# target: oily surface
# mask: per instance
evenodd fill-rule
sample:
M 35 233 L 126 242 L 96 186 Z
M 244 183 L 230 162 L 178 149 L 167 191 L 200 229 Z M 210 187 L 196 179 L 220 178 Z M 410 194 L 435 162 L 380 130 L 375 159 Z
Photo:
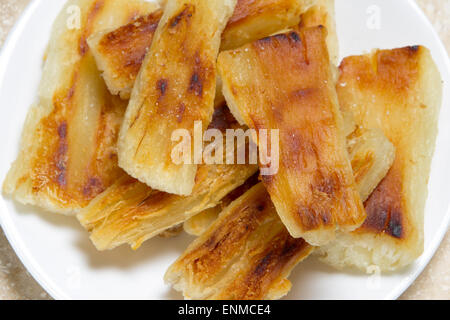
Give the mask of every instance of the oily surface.
M 0 299 L 48 299 L 48 296 L 37 283 L 28 273 L 16 256 L 2 232 L 0 230 Z M 405 293 L 401 299 L 450 299 L 450 274 L 448 267 L 450 260 L 450 234 L 447 235 L 440 248 L 428 266 L 419 278 L 415 282 Z M 445 0 L 417 0 L 418 3 L 430 19 L 443 40 L 450 53 L 450 3 Z M 3 43 L 9 31 L 30 0 L 0 0 L 0 43 Z

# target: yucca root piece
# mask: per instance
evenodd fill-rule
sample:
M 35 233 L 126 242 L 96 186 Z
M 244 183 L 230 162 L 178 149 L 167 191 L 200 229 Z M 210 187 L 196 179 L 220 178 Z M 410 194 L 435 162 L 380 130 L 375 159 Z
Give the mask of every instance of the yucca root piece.
M 143 12 L 149 4 L 143 1 L 116 0 L 112 1 L 72 0 L 65 5 L 55 21 L 46 53 L 42 76 L 36 101 L 30 109 L 24 126 L 19 154 L 4 182 L 3 191 L 21 203 L 35 205 L 57 213 L 71 214 L 88 204 L 90 200 L 110 186 L 122 173 L 117 164 L 116 142 L 126 105 L 119 99 L 110 95 L 101 77 L 86 41 L 91 34 L 96 33 L 105 28 L 115 28 L 131 21 L 136 13 Z M 76 5 L 80 10 L 80 25 L 75 25 L 66 9 Z
M 442 89 L 441 77 L 428 49 L 421 46 L 415 46 L 391 50 L 377 50 L 368 55 L 347 57 L 340 66 L 341 75 L 337 88 L 342 109 L 353 112 L 357 124 L 366 128 L 379 128 L 397 149 L 394 163 L 388 174 L 378 186 L 365 203 L 368 217 L 363 226 L 351 234 L 339 236 L 336 242 L 320 250 L 324 261 L 338 268 L 355 267 L 364 271 L 371 266 L 377 266 L 383 271 L 397 270 L 411 263 L 422 254 L 424 242 L 424 212 L 430 168 L 437 134 L 439 110 L 441 105 Z
M 286 279 L 294 266 L 309 255 L 313 248 L 302 239 L 295 239 L 291 237 L 281 222 L 267 192 L 262 184 L 258 184 L 243 195 L 226 208 L 219 217 L 205 233 L 192 243 L 182 256 L 170 267 L 164 279 L 177 290 L 182 291 L 185 297 L 191 299 L 234 299 L 238 300 L 277 299 L 283 297 L 291 288 L 290 282 Z
M 212 118 L 216 86 L 216 61 L 219 50 L 221 34 L 236 5 L 236 0 L 216 0 L 212 1 L 194 0 L 168 0 L 164 12 L 153 39 L 152 45 L 144 61 L 133 90 L 119 137 L 119 164 L 126 172 L 154 189 L 178 195 L 190 195 L 194 189 L 197 166 L 195 157 L 191 153 L 190 163 L 177 163 L 172 156 L 172 150 L 180 143 L 172 140 L 172 134 L 179 130 L 186 130 L 193 140 L 196 120 L 203 126 L 202 133 L 206 130 Z M 193 143 L 189 145 L 194 150 Z
M 325 28 L 324 27 L 304 28 L 299 30 L 266 38 L 232 51 L 223 52 L 219 55 L 218 67 L 223 83 L 223 92 L 233 114 L 239 122 L 257 130 L 266 129 L 279 131 L 279 169 L 276 174 L 262 176 L 262 180 L 268 191 L 280 217 L 292 236 L 297 238 L 301 237 L 314 245 L 322 245 L 334 240 L 336 228 L 346 232 L 355 230 L 364 222 L 366 215 L 356 186 L 346 148 L 345 131 L 342 117 L 337 100 L 333 70 L 329 59 L 326 41 L 327 34 Z M 270 143 L 267 150 L 276 149 Z
M 105 250 L 112 249 L 123 244 L 130 244 L 135 250 L 145 241 L 183 223 L 190 218 L 203 211 L 218 206 L 221 201 L 233 196 L 234 191 L 243 184 L 258 171 L 257 165 L 201 165 L 197 171 L 196 182 L 193 192 L 190 196 L 182 196 L 156 191 L 126 174 L 112 186 L 93 200 L 88 207 L 81 211 L 77 216 L 80 222 L 91 234 L 91 239 L 98 250 Z M 227 107 L 224 105 L 215 109 L 214 116 L 209 128 L 221 130 L 242 128 L 231 115 Z

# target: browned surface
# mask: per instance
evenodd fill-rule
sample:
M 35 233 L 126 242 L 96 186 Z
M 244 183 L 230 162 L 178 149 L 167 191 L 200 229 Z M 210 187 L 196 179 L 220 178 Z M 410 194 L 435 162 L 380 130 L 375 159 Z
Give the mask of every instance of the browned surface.
M 220 299 L 249 300 L 256 300 L 267 299 L 271 289 L 278 290 L 277 286 L 289 288 L 290 284 L 288 280 L 279 282 L 285 276 L 287 270 L 292 270 L 300 260 L 306 258 L 311 251 L 311 247 L 302 239 L 295 239 L 291 237 L 287 230 L 283 228 L 284 229 L 274 236 L 267 244 L 256 249 L 249 262 L 249 268 L 240 273 L 225 289 L 222 293 L 218 294 L 215 298 Z
M 379 51 L 372 56 L 347 57 L 340 66 L 341 74 L 340 83 L 352 83 L 362 92 L 372 92 L 377 94 L 382 101 L 389 101 L 383 111 L 374 105 L 372 111 L 369 107 L 356 110 L 356 117 L 366 125 L 382 124 L 384 132 L 397 148 L 397 158 L 389 173 L 365 203 L 368 216 L 359 232 L 368 232 L 383 233 L 396 238 L 408 237 L 409 231 L 406 202 L 404 188 L 404 169 L 407 164 L 408 155 L 406 150 L 408 141 L 405 131 L 396 129 L 396 125 L 407 126 L 412 126 L 413 115 L 415 106 L 408 103 L 410 95 L 415 89 L 419 75 L 420 77 L 418 66 L 422 48 L 415 46 L 389 51 Z M 352 109 L 350 105 L 352 100 L 347 99 L 349 95 L 347 87 L 337 86 L 342 101 L 348 101 L 348 105 L 343 105 L 343 108 Z M 398 105 L 402 109 L 395 109 Z M 399 117 L 397 121 L 391 120 Z
M 215 206 L 224 198 L 227 203 L 231 202 L 234 196 L 232 191 L 236 188 L 242 192 L 251 187 L 243 183 L 258 170 L 256 165 L 200 165 L 195 179 L 196 183 L 192 195 L 186 197 L 153 190 L 146 185 L 126 175 L 109 188 L 80 213 L 78 217 L 83 226 L 92 233 L 91 239 L 100 250 L 110 249 L 127 242 L 135 248 L 139 247 L 142 242 L 166 229 L 182 223 L 192 216 L 208 208 Z M 226 129 L 232 129 L 241 128 L 225 104 L 216 108 L 209 128 L 219 129 L 224 133 Z M 154 221 L 155 226 L 145 229 L 149 221 Z
M 257 16 L 267 14 L 273 11 L 282 12 L 287 12 L 293 7 L 292 0 L 238 0 L 238 2 L 233 15 L 230 19 L 228 23 L 227 28 L 235 28 L 247 23 L 248 20 L 252 19 Z
M 38 102 L 41 106 L 31 108 L 30 113 L 37 117 L 38 112 L 32 108 L 44 108 L 48 106 L 51 111 L 42 118 L 25 123 L 25 130 L 32 139 L 24 140 L 21 153 L 11 172 L 8 182 L 8 193 L 25 193 L 25 199 L 33 199 L 32 203 L 53 211 L 68 213 L 85 206 L 97 195 L 105 190 L 122 172 L 117 165 L 117 152 L 115 147 L 126 104 L 119 99 L 110 95 L 96 67 L 95 62 L 86 44 L 86 40 L 92 32 L 96 32 L 100 20 L 104 18 L 105 12 L 111 12 L 112 6 L 105 5 L 103 1 L 86 2 L 83 12 L 81 29 L 72 36 L 78 44 L 72 51 L 66 51 L 67 59 L 74 59 L 73 65 L 67 74 L 62 75 L 63 79 L 56 79 L 58 87 L 52 94 L 51 101 L 42 100 Z M 59 41 L 67 41 L 65 37 L 69 37 L 69 32 Z M 122 16 L 130 15 L 128 11 L 124 11 Z M 32 124 L 36 120 L 36 127 Z
M 388 262 L 401 267 L 408 265 L 422 255 L 424 248 L 424 216 L 426 200 L 428 196 L 428 181 L 438 128 L 439 111 L 442 103 L 442 79 L 428 49 L 422 46 L 411 46 L 392 50 L 376 50 L 370 54 L 345 58 L 340 67 L 341 74 L 337 88 L 342 109 L 353 112 L 357 124 L 367 128 L 380 128 L 396 148 L 396 157 L 393 165 L 388 174 L 365 203 L 368 218 L 360 229 L 356 230 L 354 234 L 355 241 L 370 237 L 374 242 L 369 249 L 380 251 L 374 257 L 381 255 L 383 246 L 395 254 L 386 255 Z
M 149 52 L 146 56 L 141 72 L 127 110 L 125 120 L 121 130 L 119 141 L 119 165 L 134 177 L 158 190 L 180 195 L 191 195 L 197 168 L 192 155 L 190 164 L 176 164 L 172 158 L 172 150 L 180 143 L 171 139 L 175 130 L 184 129 L 194 138 L 194 121 L 200 121 L 204 133 L 212 118 L 216 86 L 216 68 L 215 64 L 220 44 L 220 35 L 233 9 L 229 1 L 204 2 L 197 0 L 190 0 L 185 3 L 170 6 L 170 11 L 166 8 Z
M 117 77 L 134 82 L 143 61 L 146 53 L 152 42 L 153 38 L 155 32 L 162 14 L 162 9 L 148 15 L 140 17 L 131 23 L 106 34 L 100 41 L 97 50 L 110 62 L 108 67 L 113 68 L 113 72 Z
M 248 300 L 273 298 L 283 296 L 291 287 L 286 279 L 293 267 L 301 260 L 309 255 L 311 248 L 304 240 L 292 238 L 279 220 L 270 198 L 262 184 L 258 184 L 226 208 L 217 221 L 197 240 L 188 248 L 186 252 L 169 270 L 166 279 L 179 276 L 189 283 L 184 292 L 186 297 L 213 299 L 244 299 Z M 214 292 L 208 293 L 210 288 L 214 288 Z
M 108 66 L 108 73 L 111 73 L 114 83 L 120 84 L 120 88 L 132 88 L 146 54 L 152 43 L 153 37 L 162 14 L 162 9 L 158 11 L 138 18 L 129 24 L 103 35 L 96 49 Z M 262 37 L 270 34 L 285 27 L 294 25 L 298 22 L 300 10 L 303 7 L 296 2 L 299 0 L 265 0 L 261 1 L 249 0 L 239 0 L 234 13 L 229 22 L 226 29 L 223 34 L 224 41 L 231 44 L 236 43 L 240 43 L 242 35 L 232 33 L 236 28 L 258 26 L 254 32 Z M 284 21 L 279 23 L 279 25 L 267 26 L 258 22 L 265 19 L 269 21 L 275 17 L 280 17 L 288 12 L 291 14 L 297 13 L 297 20 L 290 22 Z M 172 24 L 176 25 L 182 20 L 184 15 L 181 14 L 173 18 Z
M 31 277 L 16 256 L 2 232 L 0 232 L 0 270 L 0 299 L 42 299 L 48 297 L 37 282 Z M 412 286 L 406 292 L 401 299 L 450 299 L 450 279 L 448 266 L 450 262 L 450 234 L 447 234 L 446 238 L 430 264 Z M 450 15 L 450 3 L 445 0 L 417 0 L 418 3 L 431 20 L 444 42 L 448 50 L 450 49 L 450 23 L 447 22 Z M 3 43 L 8 33 L 22 11 L 30 1 L 28 0 L 0 0 L 0 43 Z
M 73 157 L 79 154 L 79 143 L 77 135 L 79 133 L 75 115 L 79 101 L 77 95 L 77 87 L 81 78 L 75 75 L 70 89 L 66 93 L 54 95 L 54 111 L 47 117 L 42 120 L 37 130 L 40 136 L 40 145 L 37 149 L 32 166 L 31 177 L 33 192 L 37 194 L 51 190 L 54 198 L 62 207 L 70 205 L 83 207 L 92 199 L 107 188 L 122 172 L 117 166 L 117 154 L 114 146 L 123 116 L 125 104 L 105 92 L 104 103 L 98 115 L 98 121 L 95 122 L 98 127 L 94 150 L 91 159 L 86 159 L 85 168 L 82 173 L 74 175 L 71 166 Z M 20 187 L 20 183 L 16 186 Z
M 263 177 L 263 181 L 271 196 L 283 221 L 294 236 L 298 237 L 308 231 L 327 230 L 333 234 L 336 225 L 346 229 L 356 228 L 364 221 L 365 215 L 355 184 L 345 145 L 342 129 L 342 119 L 338 110 L 325 40 L 326 32 L 322 27 L 318 27 L 266 38 L 237 50 L 221 54 L 219 58 L 219 68 L 228 96 L 228 102 L 232 101 L 234 112 L 240 113 L 248 126 L 257 129 L 280 129 L 280 171 L 275 175 Z

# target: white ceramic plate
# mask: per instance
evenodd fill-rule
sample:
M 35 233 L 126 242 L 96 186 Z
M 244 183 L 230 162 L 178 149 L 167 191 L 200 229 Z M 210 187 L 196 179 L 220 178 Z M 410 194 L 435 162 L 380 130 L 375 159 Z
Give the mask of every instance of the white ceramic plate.
M 438 37 L 423 14 L 413 1 L 403 0 L 337 0 L 337 19 L 341 50 L 341 57 L 367 52 L 374 48 L 391 48 L 417 44 L 422 44 L 430 48 L 444 80 L 444 98 L 440 121 L 440 132 L 429 186 L 430 192 L 426 209 L 425 240 L 425 253 L 413 265 L 399 273 L 384 275 L 378 278 L 356 273 L 341 273 L 321 264 L 312 257 L 296 268 L 291 277 L 293 287 L 288 299 L 395 299 L 414 281 L 430 260 L 448 228 L 449 219 L 450 161 L 450 65 L 448 56 Z M 63 299 L 173 299 L 182 297 L 163 283 L 163 275 L 166 269 L 193 239 L 186 236 L 168 240 L 156 239 L 149 241 L 137 252 L 133 252 L 126 246 L 111 252 L 97 252 L 91 244 L 87 235 L 75 219 L 44 212 L 17 204 L 8 199 L 0 198 L 0 218 L 4 231 L 21 260 L 35 278 L 54 298 Z M 17 155 L 20 135 L 27 111 L 34 99 L 41 74 L 42 56 L 48 40 L 52 23 L 65 0 L 34 0 L 17 24 L 3 48 L 0 60 L 0 143 L 0 178 L 2 182 L 11 163 Z

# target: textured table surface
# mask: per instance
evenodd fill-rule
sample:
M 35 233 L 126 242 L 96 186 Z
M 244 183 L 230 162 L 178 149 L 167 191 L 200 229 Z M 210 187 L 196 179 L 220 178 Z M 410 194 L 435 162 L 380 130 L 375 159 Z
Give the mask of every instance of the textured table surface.
M 0 299 L 49 299 L 49 297 L 28 273 L 16 256 L 0 228 Z M 411 287 L 403 294 L 402 299 L 450 299 L 450 233 L 448 233 L 440 248 L 427 268 Z M 450 0 L 416 0 L 429 18 L 440 35 L 446 46 L 448 52 L 450 52 Z M 0 45 L 2 44 L 11 28 L 30 0 L 0 0 Z

